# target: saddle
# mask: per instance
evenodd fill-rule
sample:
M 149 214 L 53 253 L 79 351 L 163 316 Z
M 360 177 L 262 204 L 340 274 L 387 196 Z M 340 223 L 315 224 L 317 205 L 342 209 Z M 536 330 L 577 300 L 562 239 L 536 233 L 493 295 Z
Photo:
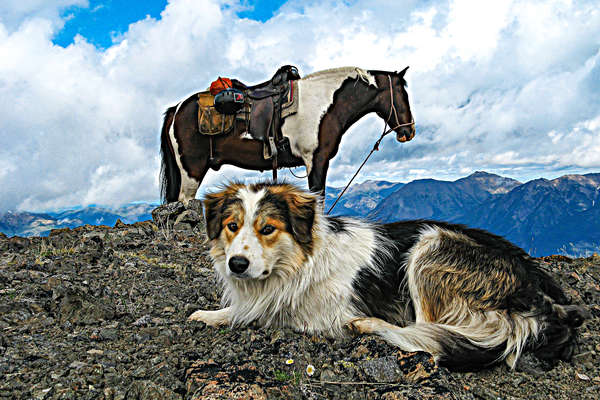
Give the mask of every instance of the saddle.
M 247 119 L 247 132 L 255 139 L 263 141 L 263 155 L 266 160 L 277 155 L 278 149 L 285 150 L 289 150 L 289 144 L 286 139 L 281 135 L 281 124 L 284 118 L 296 112 L 298 102 L 293 99 L 297 98 L 298 89 L 297 80 L 292 81 L 284 81 L 275 87 L 270 85 L 254 90 L 248 91 L 246 106 L 244 112 Z
M 234 115 L 219 114 L 212 106 L 215 98 L 210 99 L 210 92 L 203 92 L 198 94 L 199 113 L 198 117 L 200 133 L 211 135 L 223 133 L 228 133 L 232 130 L 235 119 L 245 121 L 246 129 L 244 133 L 252 138 L 263 142 L 263 155 L 266 160 L 272 158 L 276 169 L 276 160 L 278 152 L 289 150 L 289 142 L 281 134 L 281 122 L 284 118 L 297 112 L 298 85 L 297 81 L 300 77 L 297 68 L 293 66 L 287 65 L 280 68 L 271 79 L 257 85 L 249 86 L 236 79 L 228 80 L 232 88 L 242 91 L 245 97 L 242 109 Z

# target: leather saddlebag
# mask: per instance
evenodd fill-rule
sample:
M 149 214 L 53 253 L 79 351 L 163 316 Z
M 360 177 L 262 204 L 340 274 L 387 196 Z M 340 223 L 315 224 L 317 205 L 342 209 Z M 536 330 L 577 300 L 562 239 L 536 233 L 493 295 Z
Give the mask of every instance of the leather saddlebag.
M 244 94 L 240 90 L 234 89 L 229 88 L 221 91 L 215 96 L 214 103 L 215 109 L 220 113 L 228 115 L 232 115 L 236 113 L 243 107 L 244 103 Z
M 198 93 L 198 123 L 199 133 L 205 135 L 213 135 L 229 133 L 233 128 L 235 117 L 234 115 L 227 115 L 217 112 L 214 106 L 214 96 L 208 91 Z

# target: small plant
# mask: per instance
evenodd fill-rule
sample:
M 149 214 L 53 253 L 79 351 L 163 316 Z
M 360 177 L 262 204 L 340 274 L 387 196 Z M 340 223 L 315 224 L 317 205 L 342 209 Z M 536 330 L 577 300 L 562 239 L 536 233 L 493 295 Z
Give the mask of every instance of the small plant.
M 285 382 L 291 379 L 292 377 L 292 376 L 283 371 L 279 370 L 275 370 L 274 373 L 275 379 L 280 382 Z
M 296 371 L 292 371 L 291 374 L 277 369 L 278 370 L 274 370 L 274 376 L 276 381 L 281 382 L 288 382 L 292 383 L 296 385 L 300 384 L 302 376 L 302 374 Z
M 173 235 L 173 231 L 171 227 L 169 225 L 169 216 L 164 220 L 160 219 L 159 218 L 157 222 L 159 230 L 166 241 L 170 241 L 172 239 Z

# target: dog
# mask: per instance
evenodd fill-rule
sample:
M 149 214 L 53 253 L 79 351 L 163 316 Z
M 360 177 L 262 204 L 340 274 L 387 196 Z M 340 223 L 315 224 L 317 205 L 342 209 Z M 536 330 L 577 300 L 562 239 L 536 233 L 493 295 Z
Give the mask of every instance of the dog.
M 199 310 L 189 316 L 189 320 L 202 321 L 211 326 L 227 325 L 244 326 L 253 322 L 270 327 L 291 327 L 299 331 L 339 336 L 352 332 L 378 335 L 404 351 L 424 351 L 432 354 L 438 363 L 455 370 L 475 370 L 503 360 L 513 369 L 522 352 L 526 350 L 545 360 L 569 359 L 574 351 L 577 327 L 589 316 L 584 308 L 570 304 L 560 286 L 523 250 L 500 237 L 485 231 L 442 222 L 419 220 L 379 225 L 358 219 L 323 215 L 321 197 L 291 185 L 265 182 L 248 185 L 234 182 L 204 198 L 206 226 L 214 268 L 223 288 L 222 309 L 214 311 Z

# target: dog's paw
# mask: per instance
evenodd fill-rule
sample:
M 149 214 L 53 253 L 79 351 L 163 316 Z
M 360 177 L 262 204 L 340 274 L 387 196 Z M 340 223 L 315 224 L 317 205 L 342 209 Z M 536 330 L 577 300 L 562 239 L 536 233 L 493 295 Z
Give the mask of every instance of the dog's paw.
M 206 320 L 205 312 L 201 310 L 199 310 L 194 312 L 186 319 L 189 321 L 198 321 L 207 323 Z
M 199 321 L 203 322 L 208 325 L 215 327 L 228 324 L 229 322 L 227 309 L 222 310 L 210 311 L 200 310 L 193 313 L 188 317 L 187 321 Z
M 215 320 L 213 315 L 209 312 L 201 310 L 198 310 L 193 313 L 189 316 L 187 320 L 190 321 L 198 321 L 203 322 L 208 325 L 211 326 L 216 326 L 220 325 L 219 321 Z
M 346 323 L 346 327 L 352 332 L 356 334 L 370 334 L 374 333 L 377 325 L 377 320 L 373 318 L 355 318 Z

